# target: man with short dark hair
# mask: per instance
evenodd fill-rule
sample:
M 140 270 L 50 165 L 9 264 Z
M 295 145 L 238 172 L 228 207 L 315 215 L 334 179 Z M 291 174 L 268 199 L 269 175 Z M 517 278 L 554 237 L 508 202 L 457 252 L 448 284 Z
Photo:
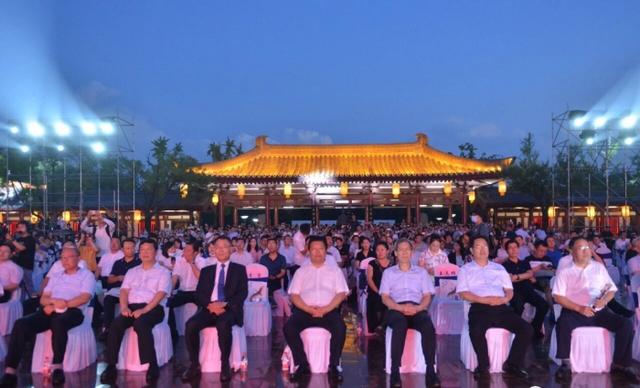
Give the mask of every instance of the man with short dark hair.
M 16 231 L 13 239 L 9 238 L 6 242 L 12 244 L 17 254 L 15 261 L 23 270 L 23 280 L 27 291 L 30 297 L 37 295 L 37 291 L 34 286 L 33 279 L 34 260 L 36 251 L 36 240 L 31 234 L 31 224 L 26 221 L 20 221 L 17 225 Z
M 269 294 L 269 298 L 273 296 L 273 292 L 282 288 L 282 280 L 286 274 L 286 261 L 285 257 L 278 253 L 278 243 L 276 237 L 269 237 L 267 241 L 267 247 L 268 253 L 261 257 L 259 263 L 268 268 L 268 280 L 267 285 Z

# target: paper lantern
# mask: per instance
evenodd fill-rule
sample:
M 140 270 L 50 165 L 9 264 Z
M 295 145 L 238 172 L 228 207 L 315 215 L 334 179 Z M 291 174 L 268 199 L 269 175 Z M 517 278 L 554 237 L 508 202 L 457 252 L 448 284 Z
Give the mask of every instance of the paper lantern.
M 587 207 L 587 217 L 590 219 L 594 219 L 596 215 L 596 210 L 595 206 L 591 206 L 591 205 Z
M 621 207 L 621 215 L 626 218 L 630 217 L 630 206 L 626 205 L 622 206 Z
M 445 182 L 443 189 L 444 194 L 448 197 L 449 196 L 452 194 L 452 183 L 450 182 Z
M 62 214 L 62 218 L 64 222 L 68 222 L 67 223 L 71 221 L 71 212 L 69 211 L 63 211 Z
M 292 193 L 292 185 L 289 183 L 288 183 L 284 185 L 283 191 L 285 198 L 289 199 L 291 197 Z
M 475 191 L 471 191 L 468 193 L 468 197 L 469 203 L 473 204 L 474 203 L 476 198 L 476 194 Z
M 341 182 L 340 185 L 340 191 L 339 189 L 340 195 L 344 197 L 348 195 L 348 183 L 346 182 Z
M 241 198 L 241 201 L 244 197 L 245 196 L 246 188 L 244 184 L 238 184 L 237 187 L 237 194 L 240 200 Z
M 554 206 L 550 206 L 548 209 L 547 214 L 549 218 L 555 218 L 556 216 L 556 210 Z
M 134 221 L 137 222 L 141 221 L 142 219 L 142 212 L 139 210 L 135 210 L 133 216 Z
M 188 184 L 187 184 L 184 183 L 179 185 L 179 189 L 180 197 L 183 199 L 187 197 L 188 195 L 189 188 Z
M 35 213 L 31 214 L 30 219 L 31 224 L 37 224 L 39 220 L 39 217 L 37 216 L 37 212 L 33 212 Z
M 394 198 L 398 198 L 400 194 L 400 184 L 398 183 L 393 183 L 392 186 L 392 194 Z
M 217 206 L 219 202 L 219 194 L 217 193 L 213 193 L 211 200 L 212 204 L 215 206 Z
M 505 180 L 500 180 L 498 183 L 498 191 L 500 195 L 501 196 L 505 196 L 505 195 L 507 191 L 507 185 Z

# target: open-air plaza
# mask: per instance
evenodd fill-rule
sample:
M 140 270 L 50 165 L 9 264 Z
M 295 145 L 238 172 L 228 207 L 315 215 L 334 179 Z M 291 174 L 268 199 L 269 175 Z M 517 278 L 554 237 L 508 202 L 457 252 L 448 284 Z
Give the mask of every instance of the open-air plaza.
M 640 387 L 640 104 L 640 52 L 637 45 L 637 2 L 511 3 L 507 2 L 299 3 L 136 2 L 81 3 L 69 2 L 8 2 L 0 5 L 0 184 L 0 387 L 510 387 Z

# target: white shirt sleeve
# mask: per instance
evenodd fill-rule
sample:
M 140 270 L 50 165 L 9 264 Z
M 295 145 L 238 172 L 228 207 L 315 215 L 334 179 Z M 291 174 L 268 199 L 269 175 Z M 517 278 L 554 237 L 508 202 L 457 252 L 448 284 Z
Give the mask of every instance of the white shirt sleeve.
M 11 284 L 20 284 L 22 280 L 23 276 L 23 271 L 21 267 L 17 266 L 15 266 L 13 271 L 11 271 L 9 280 Z
M 295 273 L 292 280 L 288 290 L 289 295 L 290 294 L 295 294 L 299 295 L 301 292 L 301 284 L 303 280 L 301 280 L 301 279 L 303 275 L 303 267 L 300 267 Z
M 92 296 L 94 296 L 93 295 L 95 291 L 96 281 L 94 276 L 92 272 L 88 271 L 86 271 L 86 276 L 83 277 L 81 287 L 81 292 L 83 293 L 87 293 Z
M 50 294 L 52 291 L 54 285 L 56 284 L 58 276 L 51 276 L 46 286 L 43 291 L 43 294 Z
M 464 292 L 468 292 L 470 290 L 466 273 L 465 266 L 464 266 L 458 271 L 458 276 L 456 288 L 456 293 Z
M 390 287 L 389 280 L 388 280 L 391 275 L 387 275 L 389 271 L 384 271 L 382 275 L 381 283 L 379 289 L 379 293 L 380 295 L 385 294 L 389 295 L 390 291 Z
M 601 273 L 601 276 L 608 280 L 605 284 L 610 284 L 611 286 L 608 292 L 612 291 L 617 292 L 618 290 L 617 286 L 616 286 L 614 281 L 611 278 L 609 274 L 604 265 L 598 265 L 599 269 Z
M 421 283 L 421 287 L 423 295 L 426 294 L 431 294 L 431 295 L 435 294 L 435 288 L 433 282 L 432 277 L 427 274 L 425 269 L 425 276 L 422 277 Z
M 552 290 L 552 294 L 555 295 L 562 296 L 566 296 L 567 292 L 567 285 L 566 280 L 564 275 L 565 271 L 563 270 L 559 270 L 556 275 L 554 285 Z
M 508 272 L 504 269 L 502 269 L 501 274 L 500 280 L 504 289 L 513 289 L 513 285 Z
M 169 271 L 168 270 L 164 270 L 161 277 L 159 282 L 158 283 L 158 288 L 155 292 L 161 292 L 159 291 L 165 292 L 166 295 L 170 295 L 172 287 L 171 276 Z
M 130 289 L 131 287 L 131 283 L 133 280 L 133 276 L 134 271 L 128 270 L 130 271 L 127 271 L 124 277 L 122 284 L 120 288 L 123 289 Z
M 336 266 L 337 267 L 332 267 L 333 269 L 333 275 L 335 280 L 336 286 L 336 293 L 349 293 L 349 289 L 344 276 L 341 270 Z

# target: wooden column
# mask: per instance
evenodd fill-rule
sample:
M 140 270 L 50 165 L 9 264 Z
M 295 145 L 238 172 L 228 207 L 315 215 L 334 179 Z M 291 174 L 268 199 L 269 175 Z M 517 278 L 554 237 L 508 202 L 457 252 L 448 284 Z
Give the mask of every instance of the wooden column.
M 407 224 L 411 224 L 411 219 L 412 221 L 411 214 L 411 207 L 409 203 L 407 203 L 406 214 L 406 222 Z
M 273 225 L 278 227 L 279 223 L 278 206 L 277 202 L 274 201 L 273 208 L 274 212 Z
M 238 224 L 238 210 L 236 206 L 234 206 L 233 209 L 233 226 L 237 226 Z
M 448 209 L 447 218 L 447 222 L 450 223 L 452 219 L 452 203 L 450 199 L 448 202 Z
M 420 211 L 421 197 L 421 193 L 419 189 L 416 189 L 415 208 L 416 209 L 415 224 L 418 225 L 420 224 Z
M 269 188 L 266 188 L 265 197 L 265 226 L 267 226 L 267 227 L 271 226 L 270 211 L 270 193 Z
M 224 227 L 224 199 L 225 199 L 224 195 L 222 191 L 219 192 L 218 214 L 219 227 Z
M 460 223 L 464 224 L 468 223 L 468 201 L 466 185 L 462 190 L 462 196 L 461 200 L 463 213 L 462 216 L 462 222 Z
M 314 223 L 317 227 L 320 223 L 319 208 L 317 205 L 314 205 Z

